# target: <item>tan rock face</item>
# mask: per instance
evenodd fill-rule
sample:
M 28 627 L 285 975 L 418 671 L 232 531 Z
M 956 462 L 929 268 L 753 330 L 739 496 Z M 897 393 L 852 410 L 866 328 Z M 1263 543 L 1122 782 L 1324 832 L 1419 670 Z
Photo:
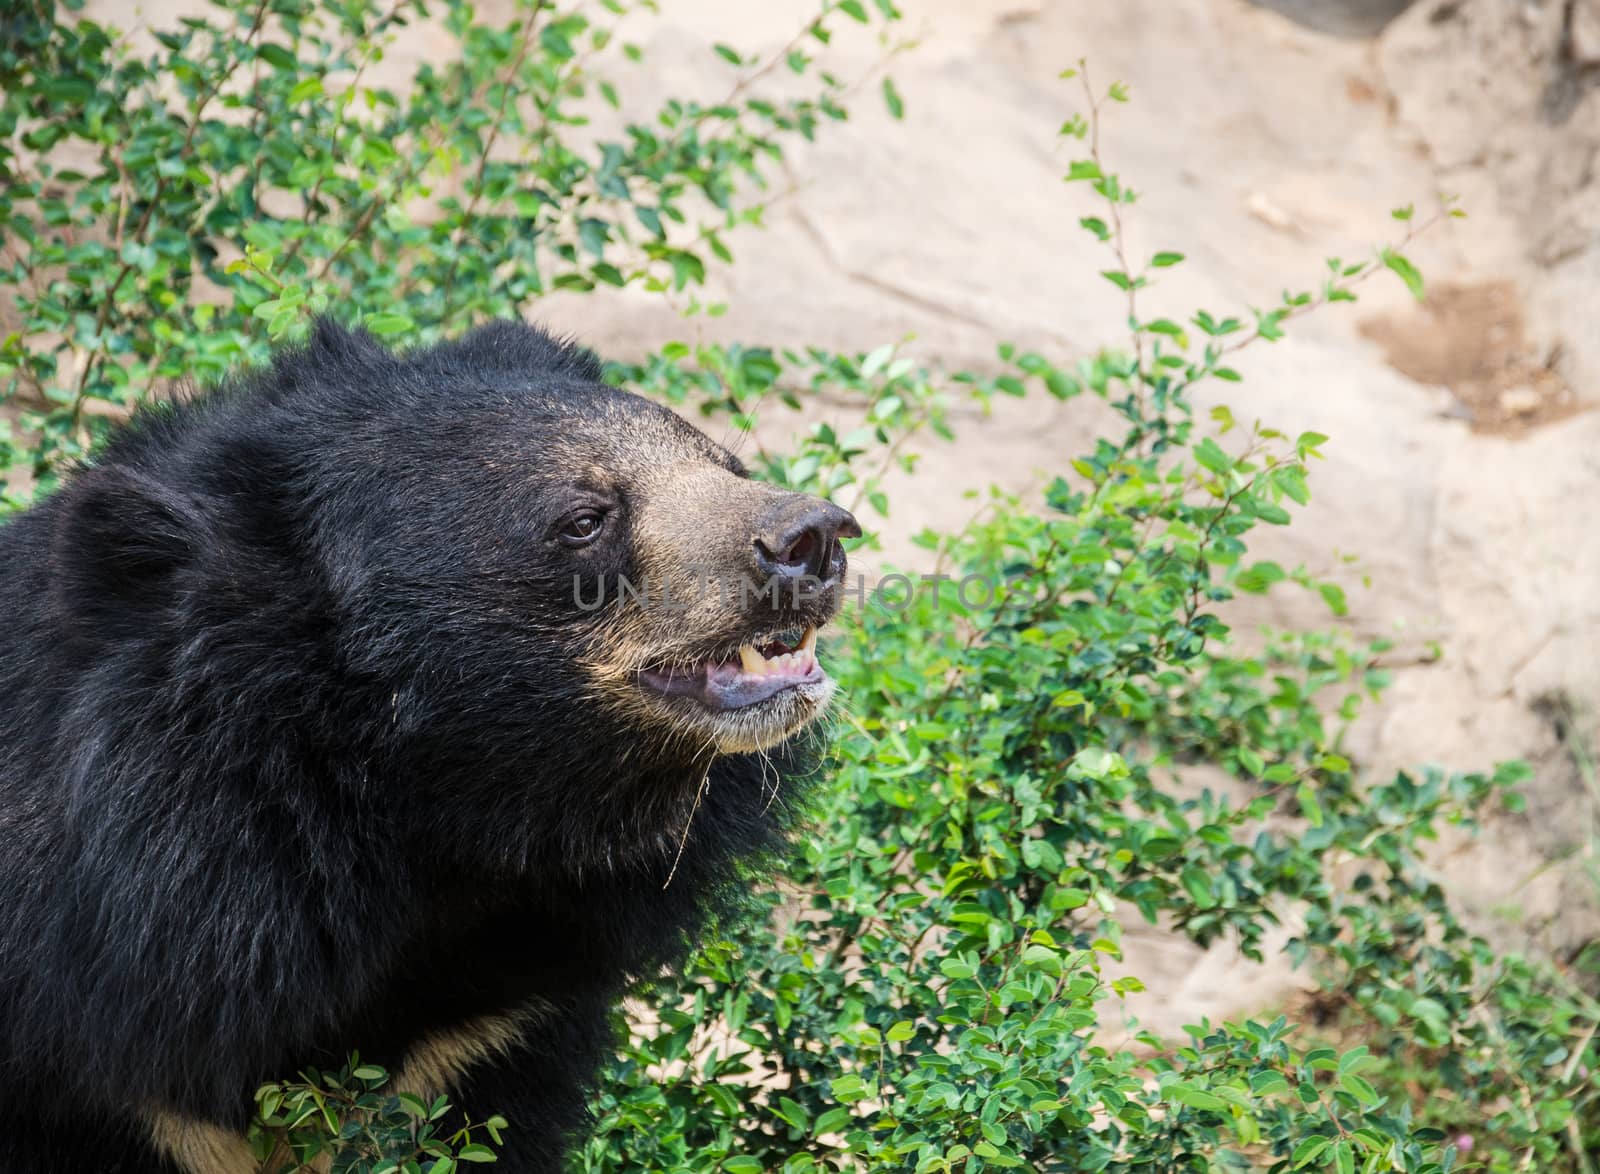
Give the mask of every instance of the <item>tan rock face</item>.
M 1569 45 L 1572 63 L 1581 69 L 1600 68 L 1600 0 L 1576 0 L 1570 9 L 1569 26 Z
M 1414 7 L 1391 26 L 1378 46 L 1378 58 L 1395 99 L 1401 132 L 1434 160 L 1441 183 L 1491 196 L 1520 247 L 1531 320 L 1563 348 L 1562 372 L 1589 400 L 1600 381 L 1600 331 L 1594 327 L 1594 294 L 1600 282 L 1600 0 L 1429 0 Z

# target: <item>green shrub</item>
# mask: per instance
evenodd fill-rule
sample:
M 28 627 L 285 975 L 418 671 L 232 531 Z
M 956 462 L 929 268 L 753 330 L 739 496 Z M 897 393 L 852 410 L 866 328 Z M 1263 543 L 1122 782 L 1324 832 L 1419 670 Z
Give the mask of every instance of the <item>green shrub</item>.
M 496 1161 L 495 1150 L 508 1123 L 500 1116 L 453 1127 L 441 1124 L 452 1107 L 445 1096 L 427 1102 L 412 1092 L 387 1090 L 388 1073 L 379 1066 L 362 1064 L 358 1055 L 352 1055 L 349 1065 L 336 1073 L 311 1070 L 292 1080 L 264 1085 L 256 1093 L 256 1113 L 249 1136 L 252 1152 L 264 1174 L 303 1169 L 320 1169 L 318 1159 L 327 1159 L 329 1174 L 416 1174 L 425 1167 L 432 1174 L 449 1174 L 462 1163 L 478 1164 Z
M 1096 395 L 1116 408 L 1122 428 L 1063 466 L 1039 503 L 994 495 L 973 526 L 920 539 L 944 577 L 896 584 L 851 611 L 830 652 L 845 691 L 830 782 L 788 872 L 685 966 L 638 991 L 655 1013 L 634 1024 L 596 1099 L 597 1127 L 575 1160 L 581 1170 L 1395 1170 L 1593 1170 L 1599 1008 L 1588 991 L 1540 961 L 1500 956 L 1458 919 L 1425 862 L 1431 841 L 1515 799 L 1525 768 L 1365 777 L 1341 750 L 1344 730 L 1384 689 L 1381 653 L 1331 631 L 1274 633 L 1258 653 L 1237 646 L 1217 609 L 1238 593 L 1312 589 L 1342 615 L 1339 586 L 1250 555 L 1253 530 L 1290 523 L 1328 438 L 1239 423 L 1222 406 L 1195 420 L 1193 390 L 1240 379 L 1232 357 L 1387 270 L 1422 291 L 1404 248 L 1425 225 L 1401 210 L 1398 243 L 1359 263 L 1331 260 L 1320 285 L 1258 312 L 1147 319 L 1139 295 L 1180 253 L 1130 259 L 1121 225 L 1135 198 L 1099 155 L 1105 103 L 1128 97 L 1079 76 L 1084 108 L 1066 123 L 1084 228 L 1108 247 L 1107 294 L 1126 305 L 1129 339 L 1075 363 L 1002 346 L 989 373 L 938 374 L 889 346 L 861 356 L 814 348 L 672 344 L 610 376 L 691 412 L 748 426 L 759 406 L 799 408 L 822 390 L 860 406 L 855 431 L 812 425 L 787 454 L 758 453 L 761 475 L 886 513 L 882 478 L 921 433 L 949 435 L 946 408 L 959 397 Z M 0 57 L 3 283 L 18 324 L 0 347 L 0 372 L 17 421 L 0 454 L 44 490 L 128 407 L 187 378 L 203 383 L 303 329 L 310 311 L 356 307 L 369 328 L 406 343 L 529 306 L 546 290 L 630 284 L 691 294 L 735 227 L 760 220 L 763 169 L 793 140 L 843 116 L 847 83 L 816 59 L 835 32 L 863 24 L 893 54 L 893 5 L 833 0 L 773 62 L 710 46 L 731 70 L 725 103 L 674 102 L 610 135 L 579 129 L 619 101 L 608 71 L 637 56 L 619 25 L 650 3 L 522 4 L 517 25 L 489 29 L 460 1 L 434 6 L 461 54 L 396 92 L 363 81 L 389 30 L 426 12 L 421 2 L 222 0 L 210 17 L 167 32 L 147 61 L 98 25 L 60 21 L 42 3 L 14 12 Z M 1295 927 L 1289 949 L 1339 1005 L 1336 1048 L 1282 1018 L 1195 1024 L 1177 1041 L 1138 1028 L 1139 1009 L 1162 997 L 1121 966 L 1123 924 L 1135 916 L 1260 959 L 1275 926 Z M 335 1154 L 338 1171 L 444 1170 L 492 1156 L 498 1118 L 469 1134 L 434 1137 L 429 1106 L 385 1092 L 383 1072 L 353 1064 L 261 1090 L 258 1153 Z M 811 80 L 810 97 L 775 100 L 760 84 L 775 67 Z M 1201 764 L 1231 776 L 1221 792 L 1194 784 Z

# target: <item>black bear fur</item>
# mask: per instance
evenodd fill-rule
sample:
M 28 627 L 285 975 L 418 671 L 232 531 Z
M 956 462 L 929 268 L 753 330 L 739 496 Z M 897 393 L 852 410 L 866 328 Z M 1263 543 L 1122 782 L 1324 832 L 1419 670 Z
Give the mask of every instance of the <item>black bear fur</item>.
M 575 481 L 597 466 L 624 482 L 643 464 L 699 463 L 742 482 L 738 460 L 660 407 L 604 385 L 594 357 L 524 324 L 494 323 L 459 340 L 397 356 L 366 335 L 322 322 L 305 346 L 190 401 L 143 410 L 57 492 L 0 529 L 0 1170 L 4 1174 L 195 1174 L 172 1128 L 243 1133 L 257 1086 L 315 1064 L 336 1067 L 351 1049 L 397 1073 L 421 1050 L 493 1022 L 517 1029 L 468 1043 L 448 1093 L 466 1115 L 510 1119 L 499 1170 L 554 1171 L 585 1120 L 585 1098 L 613 1040 L 613 1009 L 628 983 L 679 960 L 709 916 L 726 909 L 778 845 L 811 769 L 808 734 L 792 732 L 761 752 L 703 754 L 604 701 L 584 667 L 613 630 L 570 602 L 574 563 L 544 539 Z M 579 568 L 586 583 L 637 571 L 638 542 L 620 541 Z M 673 526 L 749 508 L 737 495 L 668 519 Z M 831 599 L 782 618 L 817 624 L 838 604 Z

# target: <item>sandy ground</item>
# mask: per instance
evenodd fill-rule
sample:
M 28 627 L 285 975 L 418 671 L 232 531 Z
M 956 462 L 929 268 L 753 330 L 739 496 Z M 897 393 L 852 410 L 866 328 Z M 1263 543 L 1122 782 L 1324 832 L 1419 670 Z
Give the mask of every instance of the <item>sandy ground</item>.
M 1600 400 L 1600 99 L 1588 61 L 1600 0 L 1316 0 L 1098 0 L 900 0 L 922 43 L 893 64 L 908 114 L 896 124 L 867 96 L 852 121 L 791 154 L 786 175 L 795 190 L 771 209 L 767 231 L 735 237 L 736 267 L 713 275 L 708 298 L 730 303 L 725 318 L 688 321 L 644 293 L 549 300 L 540 316 L 618 357 L 695 336 L 866 350 L 901 338 L 917 358 L 952 368 L 988 366 L 1001 339 L 1071 357 L 1119 340 L 1121 305 L 1095 274 L 1106 264 L 1076 223 L 1085 193 L 1064 187 L 1056 127 L 1082 103 L 1060 70 L 1085 56 L 1099 79 L 1129 82 L 1134 103 L 1113 109 L 1105 146 L 1111 165 L 1144 193 L 1130 229 L 1136 253 L 1177 248 L 1190 263 L 1165 273 L 1146 305 L 1173 314 L 1271 304 L 1284 287 L 1315 284 L 1326 256 L 1363 257 L 1396 234 L 1389 208 L 1460 193 L 1472 216 L 1430 235 L 1414 253 L 1440 297 L 1418 310 L 1397 281 L 1371 282 L 1360 304 L 1310 318 L 1285 343 L 1249 350 L 1226 397 L 1236 414 L 1333 437 L 1308 518 L 1263 540 L 1261 555 L 1343 576 L 1350 589 L 1354 633 L 1397 638 L 1391 696 L 1358 730 L 1354 755 L 1374 772 L 1425 762 L 1473 769 L 1503 757 L 1528 756 L 1538 767 L 1527 815 L 1498 820 L 1481 842 L 1444 851 L 1437 864 L 1464 905 L 1498 936 L 1566 953 L 1595 931 L 1595 890 L 1581 868 L 1590 853 L 1596 813 L 1556 714 L 1573 713 L 1584 737 L 1600 704 L 1600 412 L 1587 410 Z M 898 486 L 879 564 L 917 565 L 910 534 L 968 517 L 967 489 L 1034 490 L 1079 450 L 1096 425 L 1093 403 L 1009 402 L 990 419 L 963 419 L 958 443 L 929 447 L 914 488 Z M 631 100 L 669 93 L 716 98 L 728 84 L 705 47 L 718 39 L 749 49 L 777 50 L 813 8 L 789 0 L 666 0 L 662 19 L 640 27 L 649 65 L 626 81 Z M 1243 966 L 1223 948 L 1206 955 L 1154 931 L 1137 935 L 1131 965 L 1161 997 L 1133 1010 L 1158 1029 L 1283 1002 L 1301 980 L 1284 965 Z M 1326 623 L 1321 606 L 1288 594 L 1237 610 L 1235 623 Z M 843 74 L 871 69 L 877 49 L 867 40 L 840 43 Z M 385 67 L 399 72 L 434 48 L 419 38 L 397 45 Z M 172 1 L 137 10 L 159 23 Z

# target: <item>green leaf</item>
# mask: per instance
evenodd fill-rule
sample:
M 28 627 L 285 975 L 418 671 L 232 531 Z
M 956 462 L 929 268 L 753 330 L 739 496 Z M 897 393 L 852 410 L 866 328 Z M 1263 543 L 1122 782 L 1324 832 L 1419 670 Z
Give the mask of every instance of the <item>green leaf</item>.
M 1400 277 L 1415 299 L 1422 300 L 1424 296 L 1423 276 L 1410 261 L 1401 254 L 1391 249 L 1385 249 L 1381 255 L 1384 265 Z
M 1347 1051 L 1339 1057 L 1337 1069 L 1341 1074 L 1353 1071 L 1359 1071 L 1363 1066 L 1375 1062 L 1369 1054 L 1369 1048 L 1365 1045 L 1361 1045 Z M 1334 756 L 1328 755 L 1319 761 L 1319 767 Z M 1348 763 L 1341 759 L 1343 771 L 1349 769 Z
M 1363 1078 L 1351 1072 L 1345 1072 L 1339 1078 L 1339 1084 L 1364 1104 L 1369 1106 L 1376 1105 L 1381 1098 L 1372 1085 Z
M 853 1074 L 846 1074 L 832 1079 L 831 1090 L 835 1099 L 847 1103 L 860 1100 L 872 1095 L 873 1091 L 860 1076 Z
M 1164 1098 L 1169 1101 L 1202 1110 L 1221 1111 L 1227 1108 L 1226 1101 L 1212 1093 L 1183 1082 L 1175 1082 L 1168 1083 L 1162 1090 Z
M 1286 496 L 1303 507 L 1309 503 L 1310 497 L 1304 469 L 1295 465 L 1283 465 L 1273 471 L 1273 482 Z
M 1041 945 L 1030 945 L 1024 948 L 1021 961 L 1024 966 L 1043 970 L 1053 975 L 1059 975 L 1062 971 L 1061 960 L 1056 950 Z
M 46 81 L 43 87 L 45 95 L 51 102 L 69 106 L 80 106 L 87 102 L 94 94 L 94 84 L 87 79 L 79 76 L 52 77 Z
M 976 974 L 976 968 L 962 958 L 944 958 L 939 965 L 940 972 L 952 979 L 959 980 L 970 978 Z
M 789 1124 L 801 1130 L 806 1129 L 810 1121 L 810 1114 L 804 1106 L 786 1096 L 779 1096 L 778 1101 L 778 1106 L 772 1109 L 773 1113 Z
M 895 354 L 895 344 L 887 344 L 877 348 L 865 356 L 862 361 L 860 370 L 862 378 L 871 379 L 886 367 Z
M 1234 459 L 1214 441 L 1208 437 L 1194 447 L 1194 455 L 1199 464 L 1214 473 L 1221 474 L 1230 471 L 1234 465 Z
M 679 251 L 671 254 L 670 263 L 673 273 L 673 289 L 682 290 L 687 284 L 700 284 L 704 282 L 705 272 L 704 263 L 697 257 L 692 254 Z
M 1294 1168 L 1300 1168 L 1315 1160 L 1330 1146 L 1331 1142 L 1329 1138 L 1320 1136 L 1312 1136 L 1304 1139 L 1295 1146 L 1291 1155 L 1291 1161 Z
M 597 258 L 603 257 L 606 245 L 610 237 L 610 225 L 604 221 L 592 217 L 582 219 L 579 224 L 579 240 L 582 247 Z
M 1182 262 L 1185 258 L 1185 254 L 1174 252 L 1159 252 L 1154 255 L 1150 263 L 1153 268 L 1162 268 L 1174 266 Z
M 904 118 L 905 109 L 903 99 L 892 78 L 885 77 L 880 85 L 887 110 L 893 119 L 900 120 Z
M 268 42 L 257 45 L 256 56 L 276 69 L 290 71 L 297 70 L 298 62 L 294 54 L 283 46 Z
M 1323 825 L 1325 818 L 1323 810 L 1315 789 L 1310 782 L 1303 782 L 1296 787 L 1295 795 L 1303 816 L 1311 827 L 1320 829 Z
M 1311 450 L 1319 447 L 1328 441 L 1329 437 L 1323 434 L 1308 431 L 1302 433 L 1296 438 L 1295 445 L 1298 450 Z
M 1287 1091 L 1290 1087 L 1288 1080 L 1281 1073 L 1274 1071 L 1265 1071 L 1257 1073 L 1251 1077 L 1250 1083 L 1252 1092 L 1258 1096 L 1266 1096 Z
M 409 316 L 397 313 L 383 313 L 370 316 L 362 322 L 363 327 L 372 333 L 382 336 L 394 335 L 415 330 L 415 324 Z
M 473 1143 L 464 1146 L 457 1151 L 456 1157 L 458 1161 L 473 1163 L 491 1163 L 497 1161 L 497 1155 L 488 1147 L 477 1143 Z
M 546 23 L 540 30 L 540 42 L 546 53 L 559 62 L 571 61 L 577 54 L 567 34 L 559 23 Z
M 1210 879 L 1202 869 L 1191 864 L 1182 870 L 1181 881 L 1184 888 L 1190 895 L 1196 905 L 1203 909 L 1215 907 L 1216 900 Z

